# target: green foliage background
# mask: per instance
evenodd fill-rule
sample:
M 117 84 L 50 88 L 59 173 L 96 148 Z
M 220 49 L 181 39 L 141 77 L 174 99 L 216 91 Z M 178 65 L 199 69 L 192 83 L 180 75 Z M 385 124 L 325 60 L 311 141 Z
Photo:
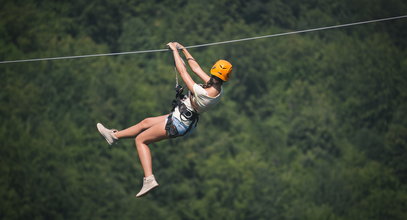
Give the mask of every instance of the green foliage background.
M 318 32 L 216 46 L 189 50 L 205 69 L 209 69 L 214 61 L 223 57 L 234 63 L 234 76 L 225 87 L 225 95 L 221 104 L 201 117 L 198 129 L 189 137 L 165 141 L 151 145 L 155 175 L 161 185 L 158 190 L 140 199 L 134 198 L 141 185 L 143 175 L 132 140 L 124 140 L 110 149 L 94 127 L 97 121 L 118 129 L 133 125 L 143 118 L 167 113 L 173 96 L 174 74 L 171 53 L 162 53 L 9 64 L 0 64 L 0 219 L 289 219 L 407 219 L 407 20 L 392 21 Z M 190 45 L 298 30 L 407 14 L 407 2 L 402 0 L 291 0 L 188 1 L 184 0 L 160 0 L 142 1 L 122 0 L 80 1 L 3 0 L 0 6 L 0 60 L 10 60 L 165 48 L 166 42 L 175 41 Z

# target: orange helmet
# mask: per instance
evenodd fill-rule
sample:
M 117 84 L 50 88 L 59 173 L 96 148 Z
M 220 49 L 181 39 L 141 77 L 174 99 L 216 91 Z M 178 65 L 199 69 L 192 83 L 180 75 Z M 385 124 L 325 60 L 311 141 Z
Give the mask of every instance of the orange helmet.
M 229 62 L 225 60 L 218 60 L 213 66 L 211 69 L 210 73 L 215 76 L 219 78 L 224 81 L 228 81 L 229 77 L 232 72 L 232 64 Z

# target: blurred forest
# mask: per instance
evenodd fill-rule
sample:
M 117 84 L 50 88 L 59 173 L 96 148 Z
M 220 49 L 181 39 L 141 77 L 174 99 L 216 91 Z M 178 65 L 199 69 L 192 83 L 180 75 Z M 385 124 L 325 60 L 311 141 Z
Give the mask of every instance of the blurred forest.
M 224 58 L 235 64 L 232 80 L 225 85 L 225 95 L 220 105 L 201 116 L 198 128 L 188 137 L 164 141 L 151 145 L 154 173 L 161 187 L 141 199 L 134 196 L 141 188 L 143 175 L 133 140 L 124 140 L 110 148 L 97 131 L 96 122 L 103 122 L 107 127 L 121 129 L 133 125 L 144 118 L 168 113 L 174 93 L 175 76 L 172 55 L 168 52 L 0 65 L 0 219 L 168 219 L 173 220 L 212 219 L 407 219 L 407 19 L 281 37 L 191 49 L 191 53 L 207 71 L 217 59 Z M 185 0 L 90 0 L 86 1 L 2 0 L 0 6 L 0 60 L 9 60 L 155 49 L 164 49 L 167 42 L 178 41 L 186 46 L 403 15 L 407 14 L 407 2 L 403 0 L 238 0 L 234 1 L 218 0 L 203 1 Z

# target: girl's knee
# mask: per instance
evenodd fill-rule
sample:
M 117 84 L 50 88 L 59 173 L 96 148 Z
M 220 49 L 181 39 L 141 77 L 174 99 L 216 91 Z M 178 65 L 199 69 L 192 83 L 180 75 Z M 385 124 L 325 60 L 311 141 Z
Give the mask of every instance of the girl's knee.
M 153 120 L 150 116 L 149 118 L 146 118 L 142 120 L 139 124 L 141 125 L 141 127 L 145 129 L 151 127 L 151 126 L 153 122 Z
M 138 136 L 134 139 L 135 141 L 136 146 L 140 146 L 138 145 L 143 144 L 143 140 Z
M 148 118 L 147 118 L 143 119 L 143 120 L 139 122 L 139 125 L 144 128 L 147 124 L 148 122 Z
M 144 139 L 142 135 L 140 135 L 135 138 L 135 143 L 137 147 L 142 147 L 140 146 L 146 145 L 148 144 L 147 140 L 145 138 Z

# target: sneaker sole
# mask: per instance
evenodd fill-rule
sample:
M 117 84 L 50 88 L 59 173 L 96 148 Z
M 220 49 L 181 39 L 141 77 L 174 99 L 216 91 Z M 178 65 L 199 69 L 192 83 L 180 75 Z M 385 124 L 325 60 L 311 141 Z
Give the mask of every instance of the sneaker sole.
M 158 183 L 157 185 L 153 187 L 149 190 L 146 192 L 142 194 L 137 196 L 136 194 L 137 199 L 138 198 L 142 197 L 155 190 L 155 188 L 156 190 L 159 185 Z

